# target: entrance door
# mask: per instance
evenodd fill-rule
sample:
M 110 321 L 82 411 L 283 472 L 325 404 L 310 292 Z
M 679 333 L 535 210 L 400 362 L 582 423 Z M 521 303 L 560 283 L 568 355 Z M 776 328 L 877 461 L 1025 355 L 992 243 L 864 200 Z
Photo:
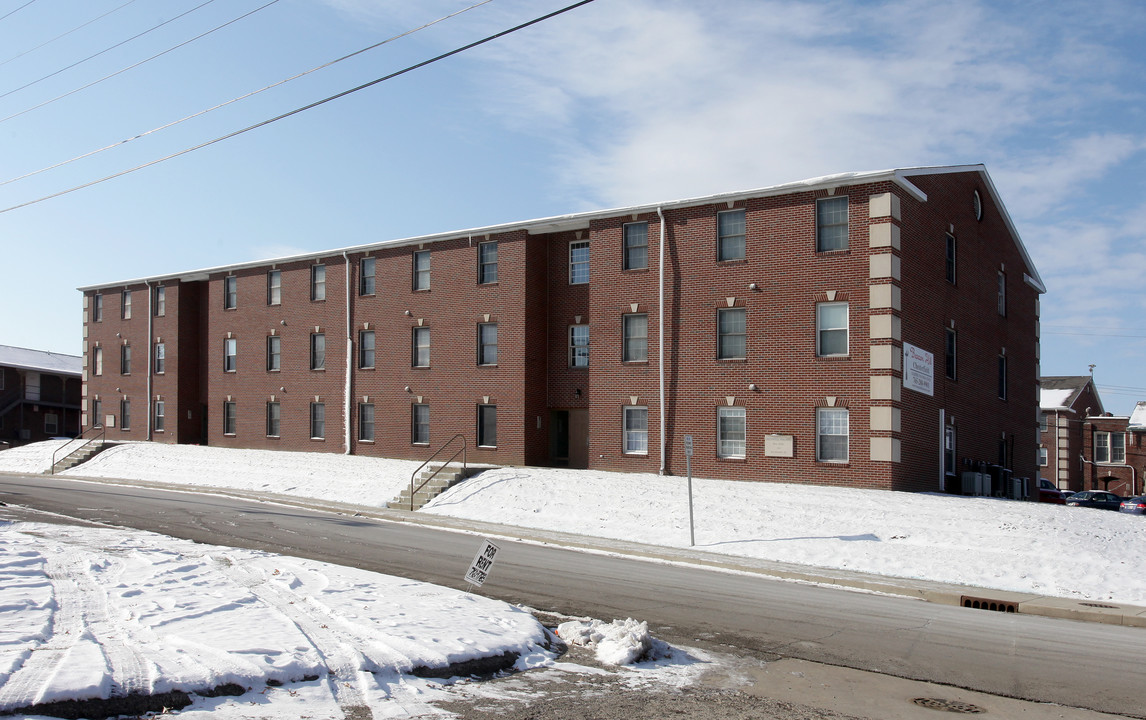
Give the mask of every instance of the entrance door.
M 569 411 L 553 410 L 550 414 L 550 464 L 557 467 L 568 466 L 569 460 Z
M 589 411 L 585 409 L 568 410 L 568 468 L 587 469 L 589 456 L 588 450 L 589 432 Z

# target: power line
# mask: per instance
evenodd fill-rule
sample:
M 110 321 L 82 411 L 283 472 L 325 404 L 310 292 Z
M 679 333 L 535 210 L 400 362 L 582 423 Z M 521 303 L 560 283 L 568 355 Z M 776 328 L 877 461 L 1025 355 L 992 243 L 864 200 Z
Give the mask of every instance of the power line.
M 262 127 L 333 101 L 437 62 L 521 30 L 590 3 L 595 0 L 581 0 L 573 4 L 461 47 L 358 86 L 247 127 L 140 165 L 49 195 L 0 210 L 0 214 L 32 205 L 102 183 L 189 153 Z
M 0 62 L 0 67 L 17 59 L 42 48 L 60 39 L 116 12 L 136 2 L 136 0 L 129 0 L 127 2 L 86 22 L 36 46 L 11 57 L 6 60 Z
M 74 94 L 116 76 L 133 69 L 202 38 L 258 12 L 281 0 L 271 0 L 265 4 L 251 11 L 152 56 L 80 87 L 4 118 L 0 119 L 0 123 L 10 120 Z M 212 3 L 215 0 L 207 0 Z
M 52 170 L 147 136 L 248 98 L 369 51 L 427 28 L 493 1 L 484 0 L 463 9 L 447 15 L 377 43 L 293 76 L 206 109 L 133 136 L 43 168 L 20 175 L 0 182 L 0 187 Z
M 216 0 L 206 0 L 205 2 L 174 17 L 113 45 L 44 76 L 1 94 L 0 98 L 6 97 L 21 90 L 25 89 L 95 58 L 103 54 L 150 33 L 203 7 Z M 126 4 L 117 9 L 127 6 Z
M 1097 333 L 1075 332 L 1051 331 L 1042 330 L 1042 335 L 1058 335 L 1075 336 L 1092 337 L 1115 338 L 1146 338 L 1146 335 L 1115 334 L 1111 333 Z
M 29 1 L 0 17 L 0 21 L 5 19 L 36 2 L 38 0 L 29 0 Z

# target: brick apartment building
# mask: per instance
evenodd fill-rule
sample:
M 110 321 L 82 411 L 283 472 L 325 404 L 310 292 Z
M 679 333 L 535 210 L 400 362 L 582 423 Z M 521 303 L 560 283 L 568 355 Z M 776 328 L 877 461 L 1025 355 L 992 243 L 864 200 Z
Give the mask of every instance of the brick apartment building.
M 1102 402 L 1092 377 L 1087 376 L 1045 376 L 1040 379 L 1040 441 L 1038 453 L 1041 477 L 1047 478 L 1064 492 L 1076 492 L 1086 489 L 1101 489 L 1084 485 L 1084 469 L 1079 459 L 1084 449 L 1084 425 L 1088 416 L 1105 414 Z
M 58 436 L 77 436 L 81 430 L 81 391 L 82 357 L 10 346 L 0 345 L 0 449 L 39 441 Z
M 106 424 L 111 438 L 423 459 L 459 434 L 468 443 L 470 462 L 685 474 L 684 436 L 694 437 L 693 473 L 708 477 L 957 492 L 968 468 L 1033 479 L 1037 474 L 1038 301 L 1044 287 L 983 165 L 843 174 L 750 191 L 549 218 L 84 287 L 85 426 Z
M 1084 490 L 1105 490 L 1124 497 L 1146 494 L 1144 486 L 1146 470 L 1146 402 L 1139 402 L 1130 416 L 1097 415 L 1088 417 L 1081 423 L 1083 441 L 1079 456 L 1075 460 L 1080 467 Z

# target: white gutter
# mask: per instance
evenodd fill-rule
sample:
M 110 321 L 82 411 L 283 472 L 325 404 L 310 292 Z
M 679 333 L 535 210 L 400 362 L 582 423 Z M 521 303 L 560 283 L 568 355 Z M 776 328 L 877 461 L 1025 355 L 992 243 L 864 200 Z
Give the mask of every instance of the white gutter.
M 666 437 L 665 368 L 665 326 L 664 322 L 665 314 L 665 278 L 664 265 L 666 232 L 664 215 L 662 207 L 658 205 L 657 210 L 660 228 L 659 259 L 658 339 L 658 343 L 660 418 L 660 464 L 658 473 L 664 476 L 666 468 L 666 451 L 667 441 Z
M 351 322 L 351 276 L 349 256 L 346 252 L 342 252 L 345 262 L 346 306 L 346 365 L 344 389 L 344 454 L 351 455 L 351 404 L 353 357 L 353 334 Z
M 154 314 L 152 305 L 153 301 L 150 282 L 145 281 L 148 297 L 148 339 L 145 354 L 145 361 L 147 365 L 146 382 L 146 390 L 147 394 L 145 411 L 146 415 L 146 439 L 149 441 L 153 440 L 152 414 L 153 364 L 152 354 Z

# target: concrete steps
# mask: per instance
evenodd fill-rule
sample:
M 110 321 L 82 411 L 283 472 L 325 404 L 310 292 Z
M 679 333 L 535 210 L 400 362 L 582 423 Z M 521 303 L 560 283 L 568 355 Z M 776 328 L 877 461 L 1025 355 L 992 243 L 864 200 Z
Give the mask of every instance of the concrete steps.
M 99 445 L 91 444 L 83 446 L 56 462 L 52 469 L 44 473 L 51 474 L 62 472 L 85 462 L 105 449 L 108 445 L 101 442 Z
M 421 486 L 415 494 L 411 504 L 410 487 L 405 487 L 397 498 L 387 503 L 388 508 L 408 510 L 416 510 L 420 509 L 447 489 L 459 483 L 480 470 L 476 468 L 468 468 L 464 469 L 459 465 L 453 465 L 445 466 L 432 464 L 420 471 L 414 482 L 415 487 Z

